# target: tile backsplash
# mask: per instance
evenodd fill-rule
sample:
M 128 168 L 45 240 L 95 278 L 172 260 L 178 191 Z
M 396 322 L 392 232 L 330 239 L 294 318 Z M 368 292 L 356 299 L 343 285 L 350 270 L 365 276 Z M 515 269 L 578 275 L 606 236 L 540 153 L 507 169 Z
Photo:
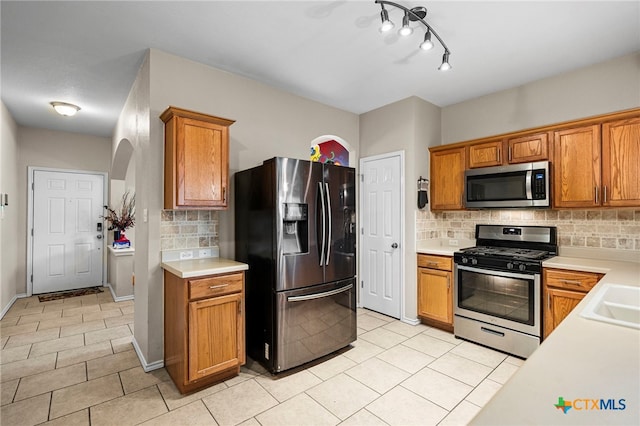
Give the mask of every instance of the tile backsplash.
M 558 246 L 577 247 L 610 248 L 625 250 L 640 250 L 640 210 L 618 209 L 603 209 L 599 210 L 490 210 L 442 212 L 416 211 L 416 241 L 438 238 L 461 239 L 474 239 L 475 224 L 533 225 L 546 226 L 556 226 L 558 231 Z
M 163 210 L 161 216 L 161 250 L 215 247 L 218 246 L 218 212 L 206 210 Z

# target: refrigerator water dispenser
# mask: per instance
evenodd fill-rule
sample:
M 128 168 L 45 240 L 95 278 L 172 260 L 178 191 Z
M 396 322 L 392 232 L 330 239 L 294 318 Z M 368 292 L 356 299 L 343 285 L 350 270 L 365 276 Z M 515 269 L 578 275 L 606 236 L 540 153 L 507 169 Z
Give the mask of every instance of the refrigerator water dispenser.
M 282 241 L 284 254 L 308 253 L 308 217 L 307 212 L 308 208 L 307 204 L 291 203 L 284 203 L 283 228 L 283 239 Z

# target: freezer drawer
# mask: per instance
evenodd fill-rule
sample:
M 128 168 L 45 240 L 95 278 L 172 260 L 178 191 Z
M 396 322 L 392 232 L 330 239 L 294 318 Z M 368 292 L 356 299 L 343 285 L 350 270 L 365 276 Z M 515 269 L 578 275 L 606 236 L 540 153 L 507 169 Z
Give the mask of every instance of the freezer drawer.
M 304 289 L 281 292 L 276 294 L 277 307 L 276 312 L 276 343 L 274 372 L 286 370 L 321 357 L 344 347 L 356 340 L 357 335 L 356 318 L 356 287 L 354 278 L 327 284 L 314 286 Z

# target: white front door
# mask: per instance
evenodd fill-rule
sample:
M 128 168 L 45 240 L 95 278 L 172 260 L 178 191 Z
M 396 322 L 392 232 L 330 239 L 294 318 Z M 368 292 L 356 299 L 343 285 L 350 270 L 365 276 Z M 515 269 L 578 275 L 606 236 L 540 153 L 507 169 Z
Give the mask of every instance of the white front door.
M 402 240 L 401 193 L 402 188 L 401 173 L 402 161 L 400 152 L 386 155 L 365 158 L 360 160 L 360 170 L 364 177 L 361 183 L 361 217 L 363 230 L 361 243 L 362 275 L 362 306 L 395 318 L 401 318 L 401 256 L 404 251 L 401 245 Z
M 104 201 L 104 175 L 98 174 L 33 170 L 33 224 L 32 263 L 33 293 L 37 294 L 103 285 L 103 246 L 102 218 Z

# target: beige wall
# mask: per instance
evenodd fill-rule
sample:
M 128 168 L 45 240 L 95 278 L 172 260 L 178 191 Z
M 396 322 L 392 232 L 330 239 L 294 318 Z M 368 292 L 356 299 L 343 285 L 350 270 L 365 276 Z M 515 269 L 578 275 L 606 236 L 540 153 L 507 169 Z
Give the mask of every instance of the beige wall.
M 0 101 L 0 125 L 1 129 L 0 152 L 0 193 L 9 195 L 9 205 L 4 208 L 0 207 L 0 313 L 9 308 L 17 293 L 24 293 L 24 280 L 19 281 L 20 261 L 24 262 L 25 256 L 16 249 L 19 240 L 23 240 L 27 236 L 18 232 L 18 221 L 22 213 L 19 209 L 18 198 L 19 191 L 17 165 L 18 150 L 17 125 L 4 104 Z
M 360 158 L 403 150 L 405 162 L 404 178 L 405 182 L 404 227 L 404 257 L 403 262 L 404 294 L 402 310 L 402 318 L 409 321 L 415 321 L 417 316 L 416 257 L 415 247 L 417 202 L 417 180 L 420 175 L 427 177 L 429 172 L 427 147 L 440 144 L 440 109 L 416 97 L 412 97 L 360 115 Z
M 442 108 L 442 143 L 445 144 L 483 137 L 581 118 L 640 106 L 640 52 L 612 60 L 481 97 Z

